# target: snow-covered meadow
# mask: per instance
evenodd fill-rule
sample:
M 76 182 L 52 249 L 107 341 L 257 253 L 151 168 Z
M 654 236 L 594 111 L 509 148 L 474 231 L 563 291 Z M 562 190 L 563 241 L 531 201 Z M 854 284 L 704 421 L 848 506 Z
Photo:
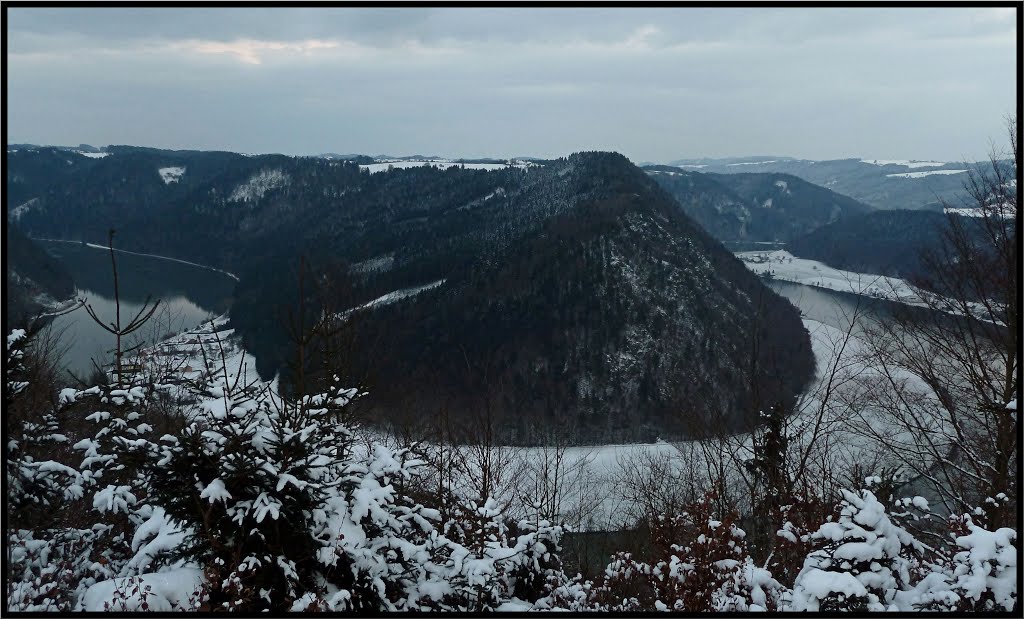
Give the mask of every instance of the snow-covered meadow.
M 872 274 L 867 274 L 837 269 L 818 261 L 796 257 L 786 250 L 737 252 L 736 256 L 744 262 L 748 269 L 759 275 L 769 275 L 774 279 L 836 291 L 884 298 L 910 304 L 922 304 L 918 294 L 902 279 Z
M 158 173 L 165 184 L 176 183 L 180 181 L 186 170 L 185 167 L 175 166 L 158 168 Z
M 863 163 L 880 166 L 891 165 L 900 165 L 908 168 L 931 167 L 940 167 L 946 165 L 946 162 L 911 160 L 898 160 L 862 159 L 860 163 Z
M 514 160 L 507 163 L 463 163 L 447 159 L 430 160 L 403 160 L 379 161 L 372 164 L 359 165 L 360 169 L 365 170 L 371 173 L 385 172 L 392 169 L 402 169 L 429 166 L 444 170 L 451 167 L 463 167 L 467 169 L 494 170 L 510 167 L 527 168 L 537 165 L 531 162 Z
M 933 175 L 951 175 L 965 173 L 969 170 L 930 170 L 928 171 L 886 174 L 886 177 L 891 178 L 920 178 Z

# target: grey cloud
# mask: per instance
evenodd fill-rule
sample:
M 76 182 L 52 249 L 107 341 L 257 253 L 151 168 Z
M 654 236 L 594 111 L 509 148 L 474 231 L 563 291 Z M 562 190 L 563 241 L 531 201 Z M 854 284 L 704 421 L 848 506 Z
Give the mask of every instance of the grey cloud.
M 534 154 L 547 157 L 590 148 L 618 149 L 635 160 L 768 153 L 817 158 L 845 156 L 943 158 L 983 155 L 989 139 L 1000 135 L 1001 117 L 1015 107 L 1014 21 L 999 13 L 964 9 L 634 8 L 566 9 L 481 8 L 377 9 L 201 9 L 169 7 L 138 9 L 8 9 L 8 124 L 10 140 L 52 143 L 130 143 L 179 148 L 223 148 L 253 152 L 440 152 L 455 156 Z

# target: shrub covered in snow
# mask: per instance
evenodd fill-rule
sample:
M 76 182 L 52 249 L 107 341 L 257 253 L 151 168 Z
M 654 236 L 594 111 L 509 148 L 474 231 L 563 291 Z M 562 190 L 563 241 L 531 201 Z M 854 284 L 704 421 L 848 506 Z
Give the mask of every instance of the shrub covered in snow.
M 5 409 L 22 412 L 5 418 L 7 609 L 25 611 L 109 610 L 349 611 L 353 612 L 558 610 L 653 611 L 893 610 L 1006 611 L 1017 609 L 1017 532 L 1006 527 L 991 532 L 969 516 L 949 518 L 950 531 L 936 531 L 923 498 L 889 499 L 890 510 L 870 491 L 846 492 L 839 508 L 815 497 L 769 501 L 771 523 L 780 523 L 762 566 L 751 560 L 753 543 L 713 492 L 680 513 L 663 515 L 651 523 L 651 548 L 641 555 L 617 552 L 598 579 L 567 578 L 559 555 L 563 527 L 544 518 L 539 500 L 530 514 L 512 519 L 509 504 L 496 499 L 485 485 L 436 484 L 421 446 L 388 447 L 375 440 L 359 442 L 346 412 L 358 391 L 335 387 L 327 394 L 284 399 L 266 385 L 239 385 L 208 371 L 192 405 L 170 412 L 187 422 L 158 437 L 153 427 L 161 386 L 136 384 L 62 390 L 48 407 L 24 398 L 32 379 L 24 364 L 31 334 L 15 331 L 7 339 Z
M 781 586 L 768 571 L 754 564 L 745 543 L 746 533 L 735 524 L 736 514 L 729 514 L 722 521 L 711 518 L 711 505 L 715 496 L 709 493 L 705 500 L 691 507 L 691 511 L 678 515 L 659 517 L 652 525 L 652 562 L 639 560 L 628 553 L 617 553 L 606 568 L 604 577 L 593 583 L 573 582 L 553 592 L 554 598 L 576 610 L 638 611 L 674 611 L 696 612 L 775 610 Z
M 351 432 L 331 418 L 333 409 L 344 406 L 355 395 L 354 390 L 339 390 L 330 396 L 305 397 L 298 402 L 284 401 L 266 388 L 232 385 L 223 377 L 212 379 L 202 392 L 195 416 L 179 436 L 165 436 L 151 448 L 152 489 L 155 501 L 188 532 L 180 552 L 206 569 L 210 607 L 249 611 L 264 610 L 286 611 L 328 582 L 348 592 L 326 601 L 328 610 L 353 609 L 354 589 L 374 590 L 370 580 L 349 557 L 336 557 L 341 530 L 327 530 L 328 510 L 360 490 L 361 478 L 351 467 Z
M 963 612 L 974 611 L 991 612 L 1015 610 L 1018 602 L 1017 583 L 1017 532 L 1006 527 L 991 532 L 975 524 L 969 516 L 963 516 L 957 523 L 964 533 L 955 537 L 957 551 L 948 566 L 948 571 L 941 580 L 935 578 L 940 572 L 934 572 L 931 580 L 936 583 L 925 589 L 926 594 L 917 602 L 920 606 L 929 609 L 942 609 Z
M 844 490 L 843 508 L 836 522 L 825 522 L 811 537 L 822 545 L 807 556 L 804 567 L 795 580 L 791 603 L 794 610 L 819 611 L 845 610 L 863 612 L 888 610 L 893 603 L 897 591 L 910 588 L 911 555 L 922 551 L 922 546 L 910 534 L 890 521 L 883 506 L 869 490 L 862 490 L 860 495 Z

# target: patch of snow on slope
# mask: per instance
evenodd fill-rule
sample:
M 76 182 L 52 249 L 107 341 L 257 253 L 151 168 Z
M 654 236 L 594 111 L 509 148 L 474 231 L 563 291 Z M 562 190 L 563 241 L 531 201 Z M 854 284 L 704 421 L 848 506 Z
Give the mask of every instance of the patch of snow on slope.
M 967 172 L 967 170 L 934 170 L 930 171 L 888 174 L 885 177 L 896 178 L 919 178 L 931 175 L 949 175 L 963 173 Z
M 395 259 L 393 253 L 388 255 L 380 256 L 356 263 L 351 265 L 350 269 L 354 272 L 360 273 L 383 272 L 390 270 L 392 267 Z
M 861 163 L 881 166 L 888 165 L 901 165 L 909 168 L 928 167 L 940 167 L 947 164 L 944 162 L 908 160 L 880 160 L 874 159 L 870 160 L 862 159 Z
M 417 295 L 422 292 L 442 285 L 447 280 L 441 279 L 430 283 L 419 286 L 396 290 L 376 298 L 358 307 L 357 309 L 365 309 L 393 303 L 402 299 Z
M 337 314 L 338 318 L 345 319 L 354 312 L 390 304 L 418 294 L 422 292 L 442 285 L 447 280 L 442 279 L 419 286 L 396 290 L 371 300 L 363 304 Z
M 165 184 L 169 184 L 173 182 L 178 182 L 185 171 L 185 167 L 168 167 L 164 168 L 160 168 L 158 171 L 161 178 Z
M 288 185 L 292 179 L 281 169 L 264 169 L 254 175 L 244 183 L 238 186 L 227 199 L 233 202 L 253 202 L 260 199 L 270 190 Z
M 788 183 L 783 180 L 776 180 L 774 184 L 777 188 L 778 187 L 783 190 L 785 193 L 789 194 L 791 193 L 788 188 Z
M 985 216 L 985 209 L 974 207 L 968 208 L 944 208 L 944 213 L 958 215 L 964 217 L 981 217 Z M 1004 203 L 1001 209 L 995 209 L 989 210 L 989 217 L 997 217 L 1001 216 L 1006 219 L 1013 219 L 1016 215 L 1016 210 L 1008 203 Z
M 9 212 L 8 217 L 10 221 L 18 221 L 38 200 L 38 198 L 33 198 L 16 207 Z
M 107 152 L 92 152 L 74 151 L 83 156 L 91 158 L 101 158 L 111 155 Z
M 745 162 L 726 164 L 728 166 L 758 165 L 773 163 L 777 163 L 777 160 L 769 160 L 767 161 Z

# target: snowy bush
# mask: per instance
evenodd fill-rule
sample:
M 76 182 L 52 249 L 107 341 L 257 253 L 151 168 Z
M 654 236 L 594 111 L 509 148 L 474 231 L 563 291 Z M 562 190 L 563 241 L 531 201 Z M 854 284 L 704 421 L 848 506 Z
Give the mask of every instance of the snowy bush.
M 21 414 L 14 414 L 29 385 L 26 364 L 26 351 L 31 339 L 24 329 L 16 329 L 7 337 L 5 381 L 4 423 L 6 439 L 5 448 L 5 468 L 8 517 L 15 518 L 20 526 L 45 522 L 61 505 L 82 497 L 81 476 L 78 470 L 54 458 L 67 453 L 69 440 L 59 426 L 55 411 L 26 411 Z
M 332 556 L 340 531 L 319 531 L 316 526 L 326 520 L 331 500 L 357 490 L 360 480 L 344 467 L 351 451 L 351 432 L 335 422 L 330 414 L 353 398 L 355 390 L 339 390 L 331 396 L 304 397 L 296 403 L 283 400 L 266 388 L 229 384 L 226 378 L 214 378 L 205 386 L 193 419 L 178 436 L 165 436 L 150 448 L 154 500 L 188 533 L 179 552 L 207 569 L 210 606 L 238 610 L 288 610 L 308 592 L 324 585 L 316 581 L 325 577 L 324 565 L 337 586 L 349 592 L 357 588 L 371 589 L 356 567 Z M 328 602 L 327 610 L 353 608 L 338 595 L 342 607 Z
M 5 541 L 8 562 L 7 597 L 6 608 L 10 611 L 29 611 L 66 612 L 74 609 L 89 586 L 115 576 L 107 556 L 101 549 L 106 527 L 97 525 L 89 529 L 62 528 L 45 530 L 38 533 L 26 530 L 9 530 Z
M 714 495 L 710 492 L 705 500 L 692 506 L 690 512 L 658 518 L 652 525 L 653 563 L 637 560 L 628 553 L 618 553 L 606 568 L 604 577 L 594 583 L 572 584 L 555 591 L 555 597 L 592 610 L 647 612 L 671 610 L 689 612 L 742 611 L 775 610 L 782 587 L 767 570 L 755 565 L 749 555 L 745 541 L 746 533 L 735 524 L 736 514 L 729 514 L 721 521 L 710 516 Z M 586 592 L 586 604 L 579 603 L 581 589 Z
M 859 612 L 884 611 L 890 609 L 898 591 L 910 588 L 912 555 L 922 551 L 922 545 L 907 532 L 890 521 L 883 506 L 869 490 L 862 490 L 860 496 L 845 490 L 842 510 L 837 521 L 824 523 L 811 537 L 822 545 L 807 556 L 803 568 L 795 580 L 791 602 L 792 610 L 819 612 L 843 610 Z
M 966 534 L 956 537 L 956 545 L 961 550 L 953 556 L 950 588 L 958 599 L 955 610 L 962 611 L 982 611 L 989 612 L 1013 610 L 1017 603 L 1017 561 L 1018 555 L 1016 546 L 1017 532 L 1008 528 L 1001 528 L 995 531 L 989 531 L 974 524 L 970 517 L 964 516 L 963 525 L 967 530 Z
M 430 595 L 419 602 L 419 608 L 481 612 L 500 609 L 512 599 L 524 603 L 527 607 L 545 597 L 565 580 L 559 555 L 562 527 L 551 524 L 535 513 L 534 518 L 514 521 L 504 515 L 503 505 L 491 497 L 458 501 L 451 515 L 438 526 L 439 533 L 432 537 L 434 554 L 428 571 L 441 576 L 429 583 Z

